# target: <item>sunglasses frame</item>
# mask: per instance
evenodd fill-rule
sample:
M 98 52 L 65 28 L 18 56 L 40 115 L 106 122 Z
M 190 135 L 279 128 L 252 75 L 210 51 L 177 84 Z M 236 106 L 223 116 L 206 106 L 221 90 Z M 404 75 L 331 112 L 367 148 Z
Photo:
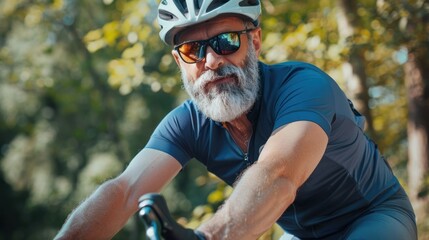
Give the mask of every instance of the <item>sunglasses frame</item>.
M 207 53 L 207 47 L 210 46 L 216 54 L 221 55 L 223 56 L 232 54 L 236 52 L 240 49 L 241 45 L 241 35 L 249 32 L 253 30 L 254 30 L 254 28 L 252 29 L 246 29 L 238 31 L 229 31 L 220 33 L 208 39 L 202 40 L 194 40 L 186 41 L 177 45 L 174 46 L 174 50 L 177 51 L 180 57 L 185 63 L 192 64 L 200 62 L 205 59 L 205 57 Z M 237 50 L 225 54 L 219 53 L 218 52 L 214 46 L 213 48 L 212 44 L 213 40 L 218 39 L 221 35 L 226 34 L 231 34 L 229 33 L 234 33 L 238 34 L 238 46 Z M 185 44 L 189 44 L 187 43 L 197 43 L 201 46 L 200 47 L 199 49 L 204 48 L 204 57 L 199 59 L 197 59 L 194 61 L 186 61 L 182 55 L 183 53 L 178 49 Z

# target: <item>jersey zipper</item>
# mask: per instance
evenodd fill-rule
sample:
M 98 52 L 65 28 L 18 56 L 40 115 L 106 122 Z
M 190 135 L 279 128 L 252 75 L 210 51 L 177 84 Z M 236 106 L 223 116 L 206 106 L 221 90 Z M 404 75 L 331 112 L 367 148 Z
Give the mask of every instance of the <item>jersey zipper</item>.
M 248 152 L 249 148 L 250 140 L 249 141 L 247 144 L 246 149 L 248 151 L 243 151 L 237 143 L 230 133 L 228 133 L 231 137 L 238 148 L 239 148 L 243 155 L 243 159 L 246 163 L 248 167 L 250 164 L 249 160 L 249 156 Z M 250 138 L 251 140 L 251 137 Z
M 243 151 L 232 135 L 225 126 L 226 125 L 222 124 L 223 128 L 226 130 L 228 134 L 232 139 L 238 148 L 241 152 L 243 156 L 243 160 L 245 161 L 247 166 L 249 166 L 250 165 L 249 160 L 248 152 L 249 146 L 250 143 L 253 135 L 253 130 L 251 135 L 248 142 L 247 143 L 246 150 L 248 151 Z
M 248 162 L 248 152 L 245 152 L 244 155 L 244 161 Z
M 252 133 L 250 136 L 249 140 L 246 145 L 246 152 L 243 152 L 244 156 L 244 161 L 245 161 L 247 166 L 251 165 L 250 164 L 249 157 L 249 147 L 253 134 L 253 130 Z
M 246 151 L 241 150 L 241 149 L 235 141 L 233 137 L 233 139 L 237 146 L 239 147 L 243 154 L 243 158 L 246 163 L 247 167 L 248 166 L 250 165 L 249 156 L 248 151 L 249 153 L 249 147 L 253 134 L 253 130 L 247 143 L 246 144 Z

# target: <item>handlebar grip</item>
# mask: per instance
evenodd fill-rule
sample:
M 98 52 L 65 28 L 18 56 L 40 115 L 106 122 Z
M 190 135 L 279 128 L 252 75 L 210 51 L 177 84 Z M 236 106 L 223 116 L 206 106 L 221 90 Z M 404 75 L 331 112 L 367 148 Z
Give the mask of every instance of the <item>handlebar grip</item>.
M 142 196 L 139 200 L 139 215 L 142 220 L 147 224 L 148 214 L 153 211 L 158 219 L 150 221 L 159 221 L 161 228 L 161 234 L 165 239 L 170 240 L 181 240 L 185 239 L 194 240 L 200 240 L 205 238 L 199 234 L 198 235 L 191 229 L 186 228 L 177 223 L 171 216 L 165 200 L 163 196 L 159 194 L 155 193 L 150 193 Z M 148 219 L 152 219 L 153 217 Z M 151 223 L 148 224 L 151 225 Z
M 141 207 L 139 214 L 139 215 L 145 226 L 146 230 L 146 237 L 150 240 L 160 240 L 162 233 L 161 235 L 161 230 L 162 228 L 161 223 L 158 218 L 154 211 L 151 207 L 146 206 L 142 208 Z

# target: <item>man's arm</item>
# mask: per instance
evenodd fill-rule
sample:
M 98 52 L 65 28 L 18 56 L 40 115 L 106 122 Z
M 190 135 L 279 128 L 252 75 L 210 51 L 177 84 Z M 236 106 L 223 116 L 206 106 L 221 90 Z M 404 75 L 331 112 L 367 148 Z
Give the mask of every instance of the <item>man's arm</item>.
M 321 127 L 314 123 L 305 121 L 290 123 L 273 133 L 265 145 L 257 162 L 250 167 L 238 181 L 232 194 L 219 211 L 209 220 L 199 228 L 210 240 L 215 239 L 255 239 L 269 229 L 289 206 L 294 201 L 297 189 L 305 182 L 316 167 L 322 157 L 327 145 L 328 137 Z
M 137 210 L 139 197 L 145 193 L 152 192 L 158 192 L 180 171 L 181 167 L 179 163 L 172 156 L 156 150 L 148 149 L 144 149 L 138 154 L 137 154 L 123 173 L 117 177 L 102 184 L 94 193 L 72 212 L 55 239 L 111 239 L 124 225 L 127 221 Z

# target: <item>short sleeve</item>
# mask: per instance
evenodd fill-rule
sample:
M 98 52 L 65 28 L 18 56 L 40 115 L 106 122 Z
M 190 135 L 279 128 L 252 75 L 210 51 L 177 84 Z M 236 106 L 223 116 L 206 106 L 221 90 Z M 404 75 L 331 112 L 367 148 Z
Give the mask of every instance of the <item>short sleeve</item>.
M 274 130 L 286 124 L 298 121 L 310 121 L 318 124 L 328 136 L 331 131 L 331 124 L 335 118 L 335 99 L 332 88 L 332 80 L 329 76 L 318 70 L 305 68 L 300 68 L 302 69 L 295 72 L 286 80 L 282 83 L 278 93 L 275 108 L 275 117 Z
M 183 104 L 176 108 L 167 115 L 159 124 L 151 136 L 146 146 L 145 147 L 162 151 L 172 156 L 179 161 L 182 166 L 186 165 L 192 157 L 193 135 L 191 120 L 191 116 L 189 108 L 186 104 Z

